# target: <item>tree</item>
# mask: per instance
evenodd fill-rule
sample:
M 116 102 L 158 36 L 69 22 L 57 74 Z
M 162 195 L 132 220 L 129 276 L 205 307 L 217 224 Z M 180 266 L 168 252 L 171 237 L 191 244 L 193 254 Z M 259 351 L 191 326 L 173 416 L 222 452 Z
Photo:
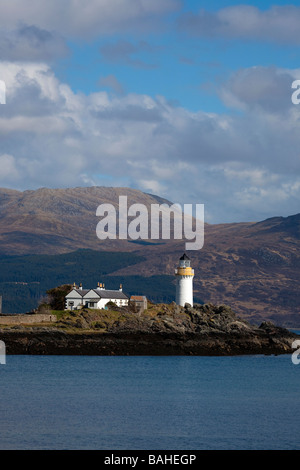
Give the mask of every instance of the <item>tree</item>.
M 55 288 L 53 288 L 47 291 L 48 296 L 48 300 L 50 307 L 54 310 L 64 310 L 65 306 L 65 296 L 72 290 L 72 286 L 70 285 L 63 285 Z

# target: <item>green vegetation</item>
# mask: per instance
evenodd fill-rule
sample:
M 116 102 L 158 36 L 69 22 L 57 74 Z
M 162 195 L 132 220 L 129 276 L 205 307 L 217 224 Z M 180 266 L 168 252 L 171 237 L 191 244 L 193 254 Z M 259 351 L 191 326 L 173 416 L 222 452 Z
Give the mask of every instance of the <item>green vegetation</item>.
M 55 314 L 57 318 L 57 322 L 48 324 L 48 327 L 53 327 L 56 329 L 62 329 L 66 332 L 78 333 L 89 332 L 106 332 L 115 327 L 118 327 L 123 324 L 127 324 L 127 326 L 135 328 L 139 325 L 150 326 L 154 320 L 158 326 L 165 320 L 171 321 L 175 314 L 174 307 L 174 303 L 167 304 L 165 303 L 155 304 L 149 301 L 148 308 L 141 313 L 136 314 L 132 304 L 125 307 L 118 307 L 112 303 L 105 309 L 92 309 L 84 307 L 78 310 L 67 310 L 63 311 L 51 310 L 47 313 Z M 176 316 L 177 320 L 189 322 L 191 317 L 184 311 L 177 311 Z
M 56 310 L 64 310 L 65 304 L 65 297 L 70 291 L 72 287 L 69 283 L 66 285 L 61 286 L 54 288 L 53 288 L 47 291 L 48 299 L 48 303 L 51 309 Z
M 67 331 L 77 332 L 80 330 L 81 332 L 86 331 L 92 331 L 105 332 L 108 328 L 125 321 L 133 315 L 130 309 L 116 307 L 115 309 L 102 310 L 85 308 L 79 310 L 57 311 L 53 310 L 51 313 L 56 315 L 58 321 L 48 326 L 50 326 Z
M 82 282 L 92 279 L 96 279 L 100 282 L 99 276 L 104 276 L 121 268 L 135 264 L 144 260 L 142 256 L 131 253 L 103 252 L 86 249 L 82 249 L 70 253 L 58 255 L 36 255 L 14 256 L 4 256 L 0 257 L 1 268 L 0 273 L 0 283 L 21 281 L 29 283 L 40 282 L 46 282 L 55 276 L 57 280 L 56 285 L 63 284 L 66 277 L 73 279 L 72 285 L 79 278 Z

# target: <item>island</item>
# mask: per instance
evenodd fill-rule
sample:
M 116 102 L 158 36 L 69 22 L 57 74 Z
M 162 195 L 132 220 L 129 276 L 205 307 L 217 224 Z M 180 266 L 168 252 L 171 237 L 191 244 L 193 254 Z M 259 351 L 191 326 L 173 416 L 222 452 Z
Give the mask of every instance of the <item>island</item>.
M 183 355 L 209 356 L 250 355 L 272 355 L 289 354 L 293 352 L 292 342 L 300 336 L 270 322 L 264 322 L 259 325 L 254 325 L 236 315 L 230 307 L 225 305 L 199 304 L 180 306 L 173 302 L 169 304 L 155 304 L 150 302 L 144 311 L 135 311 L 130 305 L 122 307 L 113 304 L 107 305 L 106 309 L 96 309 L 84 308 L 77 310 L 54 310 L 43 312 L 42 308 L 37 311 L 22 315 L 10 323 L 7 316 L 2 315 L 0 320 L 0 339 L 5 343 L 7 355 L 97 355 L 101 356 L 124 355 L 134 356 L 143 355 L 160 356 Z

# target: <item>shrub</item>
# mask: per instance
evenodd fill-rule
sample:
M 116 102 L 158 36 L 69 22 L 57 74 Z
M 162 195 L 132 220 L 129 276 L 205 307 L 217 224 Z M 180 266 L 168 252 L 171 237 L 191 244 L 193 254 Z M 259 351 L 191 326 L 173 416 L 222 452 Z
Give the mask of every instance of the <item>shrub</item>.
M 64 285 L 51 289 L 47 291 L 49 306 L 54 310 L 64 310 L 65 306 L 65 296 L 72 290 L 72 286 L 70 285 Z

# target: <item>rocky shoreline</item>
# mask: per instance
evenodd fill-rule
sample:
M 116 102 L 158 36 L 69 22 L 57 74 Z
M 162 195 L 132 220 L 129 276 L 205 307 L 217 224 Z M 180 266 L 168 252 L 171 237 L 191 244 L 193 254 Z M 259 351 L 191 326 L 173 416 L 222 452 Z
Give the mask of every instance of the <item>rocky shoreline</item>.
M 261 354 L 270 355 L 288 354 L 293 352 L 292 342 L 300 336 L 266 321 L 259 326 L 252 325 L 240 318 L 227 306 L 204 305 L 180 307 L 172 303 L 171 305 L 162 304 L 142 314 L 131 313 L 120 308 L 114 309 L 112 322 L 109 312 L 101 313 L 84 309 L 79 313 L 70 312 L 64 317 L 52 325 L 17 325 L 0 329 L 0 339 L 5 342 L 7 354 L 42 355 L 145 355 L 169 356 L 174 355 L 220 356 Z

